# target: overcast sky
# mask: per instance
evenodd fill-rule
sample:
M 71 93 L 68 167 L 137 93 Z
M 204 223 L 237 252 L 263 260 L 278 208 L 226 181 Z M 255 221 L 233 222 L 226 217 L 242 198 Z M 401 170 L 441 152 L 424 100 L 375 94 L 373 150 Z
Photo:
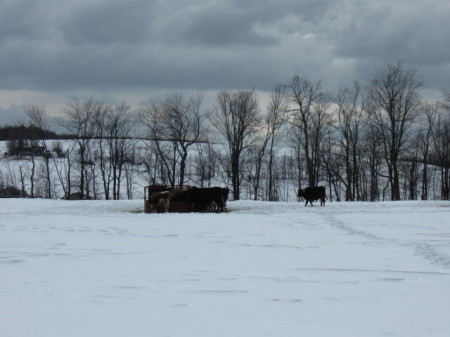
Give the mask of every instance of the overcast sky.
M 375 70 L 389 63 L 401 62 L 405 68 L 415 67 L 423 79 L 426 94 L 439 95 L 441 89 L 450 88 L 450 2 L 445 0 L 123 0 L 0 0 L 0 124 L 13 123 L 22 116 L 23 104 L 34 102 L 43 104 L 50 113 L 56 113 L 72 97 L 92 97 L 109 102 L 125 100 L 136 109 L 143 100 L 160 96 L 172 91 L 183 92 L 199 91 L 211 96 L 219 90 L 255 88 L 262 95 L 281 82 L 287 82 L 296 74 L 303 75 L 312 80 L 322 80 L 324 89 L 332 92 L 341 86 L 349 86 L 355 78 L 365 84 L 374 76 Z

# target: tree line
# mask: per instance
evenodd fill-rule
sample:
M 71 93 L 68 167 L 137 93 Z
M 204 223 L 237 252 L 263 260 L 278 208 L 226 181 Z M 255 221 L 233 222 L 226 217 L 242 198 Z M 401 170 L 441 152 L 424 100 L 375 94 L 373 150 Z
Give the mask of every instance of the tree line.
M 205 107 L 201 95 L 171 94 L 162 99 L 149 101 L 133 111 L 125 101 L 111 106 L 94 99 L 73 99 L 64 106 L 62 117 L 54 122 L 72 136 L 70 142 L 56 141 L 52 144 L 42 136 L 25 139 L 29 148 L 39 148 L 50 155 L 40 156 L 32 151 L 26 155 L 26 163 L 15 170 L 1 171 L 0 186 L 13 185 L 25 195 L 52 198 L 76 194 L 81 198 L 121 199 L 135 197 L 135 183 L 181 186 L 188 184 L 203 186 L 224 185 L 230 188 L 234 201 L 243 197 L 258 200 L 290 200 L 295 189 L 322 184 L 327 187 L 329 198 L 336 200 L 361 201 L 416 199 L 449 199 L 450 137 L 450 91 L 445 91 L 440 99 L 425 101 L 420 97 L 422 85 L 417 70 L 390 63 L 378 70 L 366 85 L 356 81 L 332 94 L 323 90 L 322 83 L 298 75 L 274 88 L 264 106 L 254 90 L 222 91 L 217 93 L 213 106 Z M 25 105 L 28 127 L 49 132 L 52 126 L 43 105 Z
M 6 126 L 0 127 L 0 141 L 16 140 L 21 139 L 53 139 L 64 138 L 64 136 L 61 136 L 54 132 L 48 130 L 44 130 L 37 128 L 33 126 L 21 125 L 15 126 Z

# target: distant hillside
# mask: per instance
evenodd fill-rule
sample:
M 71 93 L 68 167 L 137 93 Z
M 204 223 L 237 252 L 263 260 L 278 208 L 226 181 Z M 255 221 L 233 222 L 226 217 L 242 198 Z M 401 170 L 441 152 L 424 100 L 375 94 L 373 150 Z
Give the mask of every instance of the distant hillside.
M 24 139 L 60 139 L 65 137 L 57 134 L 51 131 L 46 131 L 39 128 L 34 127 L 20 126 L 6 126 L 4 127 L 0 127 L 0 141 Z

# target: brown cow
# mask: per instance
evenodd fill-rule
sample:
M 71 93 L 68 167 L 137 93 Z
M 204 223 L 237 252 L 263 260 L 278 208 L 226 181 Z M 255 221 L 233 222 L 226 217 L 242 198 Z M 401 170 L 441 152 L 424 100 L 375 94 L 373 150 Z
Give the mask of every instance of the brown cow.
M 157 213 L 169 212 L 168 211 L 172 194 L 170 191 L 163 191 L 161 192 L 155 192 L 151 194 L 150 199 L 151 204 L 152 212 Z

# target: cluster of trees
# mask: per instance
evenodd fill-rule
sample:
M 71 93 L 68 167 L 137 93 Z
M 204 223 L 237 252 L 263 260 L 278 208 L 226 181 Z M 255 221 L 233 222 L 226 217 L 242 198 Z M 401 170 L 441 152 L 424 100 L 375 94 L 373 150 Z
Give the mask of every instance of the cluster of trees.
M 145 185 L 152 184 L 181 185 L 190 184 L 204 186 L 218 184 L 230 187 L 235 201 L 241 197 L 265 200 L 288 200 L 297 188 L 321 184 L 327 186 L 329 197 L 336 200 L 385 200 L 449 198 L 450 138 L 450 91 L 444 93 L 442 99 L 424 102 L 420 96 L 422 83 L 415 69 L 406 69 L 400 64 L 389 64 L 376 72 L 372 80 L 365 86 L 356 81 L 350 87 L 340 88 L 334 96 L 324 91 L 320 81 L 312 81 L 305 77 L 294 76 L 289 82 L 277 85 L 263 108 L 254 90 L 224 91 L 217 93 L 214 106 L 205 109 L 201 95 L 184 96 L 180 94 L 172 94 L 161 100 L 146 102 L 135 112 L 125 102 L 112 106 L 92 99 L 80 100 L 74 99 L 65 105 L 63 117 L 56 121 L 73 139 L 64 146 L 59 141 L 49 150 L 49 142 L 43 138 L 27 140 L 57 155 L 40 158 L 40 187 L 38 195 L 49 198 L 56 198 L 56 183 L 67 198 L 75 192 L 82 198 L 102 198 L 109 199 L 132 198 L 135 184 L 139 179 Z M 27 169 L 20 167 L 17 186 L 32 197 L 36 195 L 37 159 L 32 154 Z M 31 127 L 48 131 L 50 126 L 44 107 L 33 104 L 24 107 Z M 0 179 L 5 184 L 5 173 Z
M 16 140 L 23 139 L 42 139 L 44 138 L 49 139 L 53 139 L 64 138 L 54 132 L 47 130 L 43 130 L 35 127 L 31 125 L 30 126 L 24 125 L 20 125 L 16 126 L 8 126 L 0 127 L 0 141 Z

